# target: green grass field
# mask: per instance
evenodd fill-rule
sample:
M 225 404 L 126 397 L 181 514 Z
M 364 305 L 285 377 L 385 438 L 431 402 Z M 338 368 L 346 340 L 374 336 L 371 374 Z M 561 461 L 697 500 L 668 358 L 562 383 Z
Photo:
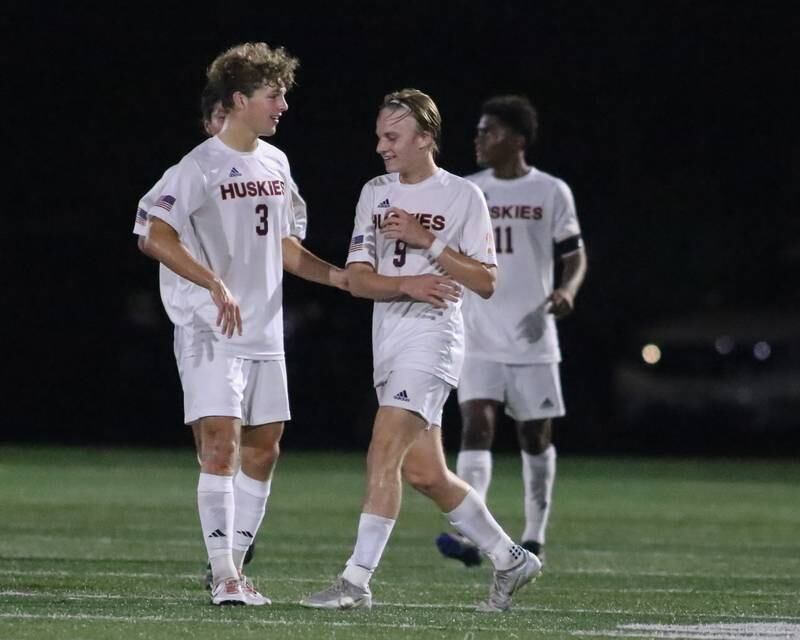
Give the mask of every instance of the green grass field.
M 487 592 L 491 570 L 485 565 L 471 569 L 440 557 L 432 542 L 447 524 L 431 503 L 409 491 L 384 560 L 372 582 L 375 604 L 372 611 L 324 612 L 303 609 L 296 604 L 301 596 L 326 585 L 338 573 L 352 548 L 362 492 L 362 455 L 284 453 L 275 478 L 269 510 L 248 575 L 275 601 L 272 607 L 220 608 L 210 606 L 199 581 L 205 562 L 195 507 L 196 465 L 191 451 L 148 451 L 5 448 L 0 449 L 0 639 L 203 638 L 332 638 L 443 638 L 463 640 L 531 638 L 800 638 L 800 465 L 787 461 L 668 461 L 561 457 L 544 574 L 515 598 L 515 608 L 507 614 L 479 614 L 472 608 Z M 516 456 L 498 457 L 489 502 L 494 514 L 513 536 L 521 533 L 521 490 Z

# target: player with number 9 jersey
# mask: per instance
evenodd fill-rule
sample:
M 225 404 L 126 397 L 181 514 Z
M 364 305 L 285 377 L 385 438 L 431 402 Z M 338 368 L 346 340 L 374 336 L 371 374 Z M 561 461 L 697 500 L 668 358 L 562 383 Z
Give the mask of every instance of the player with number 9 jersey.
M 443 269 L 425 250 L 411 247 L 401 240 L 388 240 L 381 229 L 389 208 L 396 207 L 410 212 L 423 227 L 430 230 L 447 245 L 482 264 L 495 265 L 494 244 L 487 208 L 479 190 L 471 183 L 438 167 L 433 175 L 420 183 L 403 184 L 396 173 L 376 177 L 363 187 L 357 206 L 355 223 L 347 263 L 363 262 L 371 265 L 378 274 L 388 276 L 444 275 Z M 410 369 L 430 373 L 456 387 L 460 374 L 464 355 L 464 331 L 460 300 L 441 310 L 426 302 L 402 297 L 375 301 L 373 313 L 373 331 L 374 383 L 379 384 L 392 369 Z

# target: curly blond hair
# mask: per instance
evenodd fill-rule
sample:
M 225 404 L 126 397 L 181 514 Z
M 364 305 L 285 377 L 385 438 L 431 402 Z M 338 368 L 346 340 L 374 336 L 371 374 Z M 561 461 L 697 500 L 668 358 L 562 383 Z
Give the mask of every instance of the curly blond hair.
M 250 97 L 256 90 L 268 85 L 289 89 L 295 84 L 295 71 L 299 65 L 299 60 L 288 53 L 283 47 L 271 48 L 264 42 L 249 42 L 234 46 L 220 54 L 209 66 L 206 74 L 209 84 L 220 98 L 225 108 L 233 108 L 232 95 L 238 91 Z

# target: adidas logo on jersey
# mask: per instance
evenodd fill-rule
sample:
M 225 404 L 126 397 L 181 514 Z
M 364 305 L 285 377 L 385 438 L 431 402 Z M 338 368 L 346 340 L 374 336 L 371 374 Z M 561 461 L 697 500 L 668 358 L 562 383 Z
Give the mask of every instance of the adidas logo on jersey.
M 394 395 L 394 399 L 409 402 L 410 400 L 407 393 L 405 389 L 401 391 Z
M 390 203 L 388 198 L 387 198 L 377 205 L 379 209 L 380 208 L 388 208 L 390 207 Z
M 540 409 L 549 409 L 554 407 L 554 405 L 550 398 L 546 398 L 540 405 Z
M 214 538 L 227 537 L 226 534 L 219 529 L 217 529 L 210 534 L 206 537 L 212 538 L 213 537 Z
M 229 177 L 238 177 L 242 175 L 235 167 L 233 167 L 230 172 L 229 175 Z

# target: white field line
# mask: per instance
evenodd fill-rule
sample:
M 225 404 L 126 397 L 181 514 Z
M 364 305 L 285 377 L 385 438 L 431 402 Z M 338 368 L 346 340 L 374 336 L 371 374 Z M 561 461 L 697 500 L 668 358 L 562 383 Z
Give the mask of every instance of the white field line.
M 4 569 L 0 568 L 0 576 L 29 577 L 52 577 L 89 576 L 136 579 L 163 578 L 164 573 L 113 571 L 96 571 L 81 569 L 81 571 Z M 620 589 L 606 587 L 581 589 L 586 592 L 602 593 L 606 592 L 623 593 L 631 592 L 687 594 L 713 594 L 767 596 L 795 595 L 794 591 L 788 593 L 762 590 L 715 589 L 711 590 L 664 588 L 649 588 Z M 580 570 L 582 571 L 558 571 L 558 575 L 592 575 L 596 573 L 609 576 L 618 575 L 624 577 L 638 576 L 645 577 L 690 578 L 699 576 L 695 574 L 677 573 L 666 573 L 595 572 Z M 778 581 L 800 579 L 800 576 L 764 574 L 747 576 L 726 576 L 730 580 L 742 579 L 770 581 Z M 452 587 L 453 581 L 414 581 L 404 580 L 402 584 L 410 586 Z M 313 578 L 282 577 L 273 579 L 280 582 L 314 583 L 325 580 L 327 575 Z M 178 573 L 169 575 L 175 579 L 200 581 L 202 572 L 193 573 Z M 480 582 L 460 582 L 463 587 L 484 587 L 489 578 L 488 573 Z M 282 564 L 282 562 L 270 558 L 269 563 Z M 573 593 L 574 588 L 553 591 L 566 591 Z M 543 579 L 547 579 L 547 574 L 543 574 Z
M 169 602 L 197 603 L 200 598 L 196 596 L 156 596 L 108 594 L 67 594 L 60 592 L 0 591 L 0 595 L 12 598 L 63 599 L 75 601 L 110 600 Z M 513 610 L 519 612 L 566 614 L 584 614 L 588 613 L 634 617 L 652 613 L 637 610 L 613 609 L 564 608 L 534 606 L 514 605 Z M 420 610 L 452 610 L 475 611 L 475 603 L 453 604 L 427 603 L 408 603 L 375 601 L 373 606 L 379 608 L 415 609 Z M 686 616 L 700 619 L 705 618 L 737 620 L 753 620 L 755 616 L 740 614 L 713 614 L 695 613 Z M 767 615 L 757 616 L 758 620 L 800 621 L 800 616 Z M 298 605 L 298 600 L 273 600 L 273 604 L 286 605 Z M 598 631 L 599 634 L 607 633 Z M 585 632 L 591 634 L 596 632 Z
M 553 571 L 554 574 L 568 576 L 587 575 L 634 577 L 677 578 L 711 578 L 716 577 L 705 572 L 692 573 L 686 572 L 650 571 L 619 571 L 611 569 L 583 569 L 563 570 Z M 49 575 L 59 576 L 78 575 L 89 575 L 131 577 L 163 577 L 163 574 L 116 572 L 96 572 L 83 570 L 77 571 L 60 571 L 49 573 L 45 570 L 40 571 L 36 570 L 26 571 L 14 569 L 6 569 L 0 568 L 0 575 L 38 575 L 42 576 Z M 782 574 L 777 576 L 773 573 L 765 574 L 730 574 L 723 577 L 727 580 L 763 580 L 767 581 L 800 580 L 800 574 Z M 274 565 L 296 564 L 296 560 L 288 558 L 270 558 L 268 562 Z M 110 562 L 137 561 L 143 561 L 141 557 L 129 558 L 117 557 L 113 558 L 93 560 L 104 560 Z M 30 558 L 16 559 L 12 557 L 3 557 L 2 562 L 28 562 Z M 80 562 L 84 559 L 70 559 L 56 558 L 69 562 Z M 418 584 L 452 584 L 450 583 L 432 583 L 427 581 Z M 36 558 L 35 561 L 45 561 L 49 558 Z M 543 577 L 549 575 L 544 571 Z M 724 576 L 715 576 L 721 578 Z
M 104 622 L 124 622 L 138 624 L 143 622 L 166 623 L 220 624 L 225 625 L 230 625 L 231 619 L 196 618 L 198 617 L 180 618 L 146 615 L 136 616 L 99 615 L 93 614 L 54 614 L 0 613 L 0 619 L 36 620 L 51 621 L 65 621 L 78 620 Z M 246 618 L 246 624 L 254 626 L 282 626 L 291 625 L 349 627 L 375 627 L 443 630 L 448 628 L 443 625 L 408 624 L 398 623 L 380 623 L 372 622 L 367 619 L 361 622 L 319 620 L 315 621 L 253 618 Z
M 651 589 L 643 588 L 637 589 L 587 588 L 581 589 L 581 593 L 656 594 L 702 595 L 718 595 L 744 597 L 765 597 L 769 598 L 782 597 L 792 598 L 798 595 L 796 591 L 783 592 L 756 590 L 751 591 L 741 590 L 706 590 L 684 589 Z M 123 595 L 77 593 L 72 595 L 61 592 L 0 590 L 0 595 L 15 596 L 39 596 L 45 594 L 49 597 L 118 598 L 124 599 L 137 596 Z M 273 582 L 308 584 L 317 584 L 324 582 L 324 578 L 307 578 L 285 577 L 273 579 Z M 432 582 L 416 583 L 403 581 L 403 585 L 412 587 L 416 585 L 434 587 L 452 586 L 452 583 L 440 583 Z M 548 594 L 557 594 L 561 593 L 574 595 L 576 589 L 548 589 Z M 126 577 L 133 577 L 146 579 L 164 576 L 157 574 L 126 574 Z M 483 583 L 461 583 L 462 587 L 466 588 L 481 589 L 487 585 Z M 176 575 L 172 578 L 178 578 L 200 582 L 198 575 Z M 52 574 L 39 573 L 33 574 L 27 573 L 17 575 L 36 575 L 40 577 Z M 258 581 L 267 585 L 271 583 L 270 579 L 262 579 Z M 93 573 L 92 575 L 118 575 Z
M 571 634 L 579 636 L 627 638 L 664 638 L 678 640 L 788 640 L 800 638 L 800 624 L 786 623 L 748 622 L 750 623 L 727 624 L 723 623 L 691 625 L 648 624 L 633 624 L 619 625 L 613 630 L 575 631 Z

